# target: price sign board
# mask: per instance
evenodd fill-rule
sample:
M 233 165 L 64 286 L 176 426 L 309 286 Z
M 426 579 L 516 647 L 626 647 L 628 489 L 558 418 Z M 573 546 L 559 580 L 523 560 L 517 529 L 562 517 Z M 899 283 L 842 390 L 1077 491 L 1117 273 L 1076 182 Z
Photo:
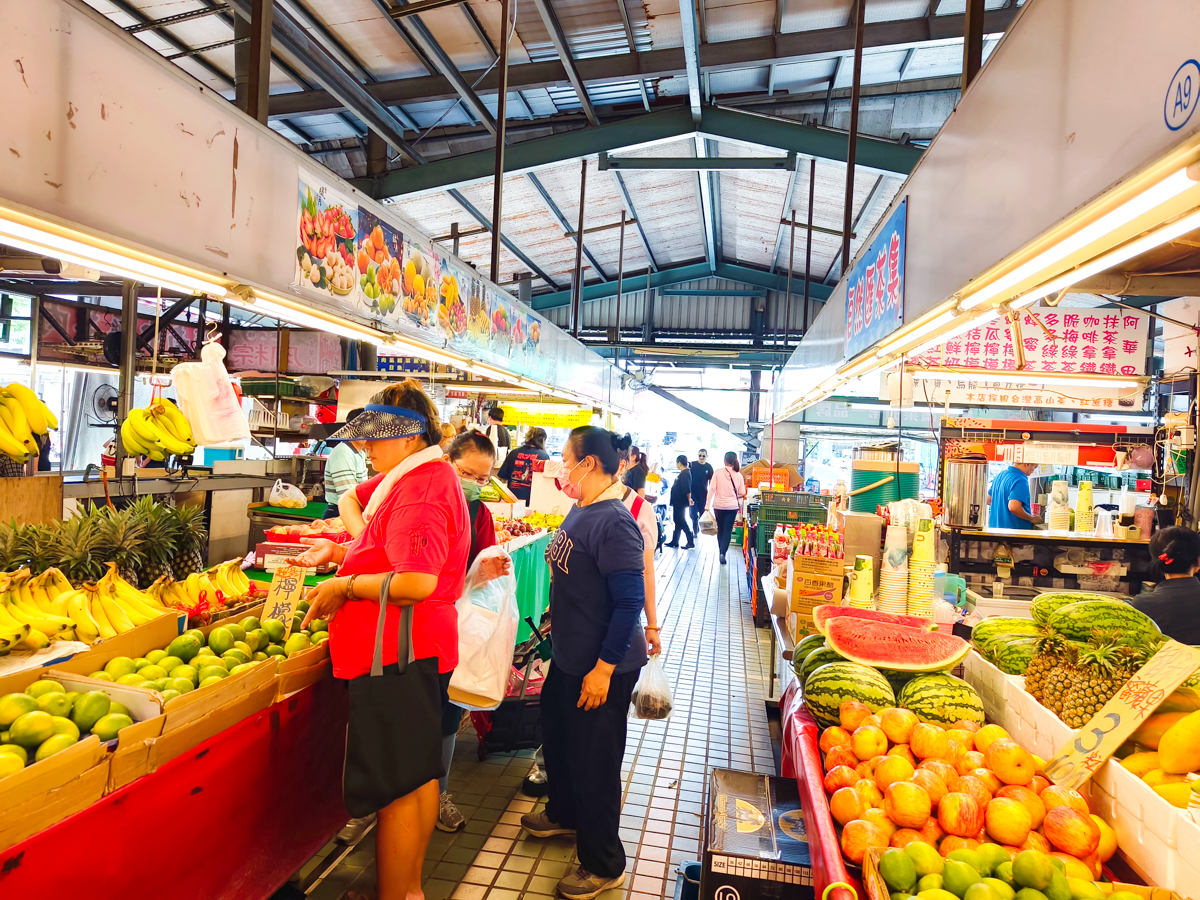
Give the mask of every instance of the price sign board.
M 1071 740 L 1045 767 L 1045 774 L 1057 785 L 1078 790 L 1120 746 L 1158 707 L 1170 694 L 1200 668 L 1200 650 L 1171 640 L 1151 658 L 1107 704 L 1073 736 Z
M 262 620 L 277 619 L 285 625 L 284 642 L 290 635 L 296 608 L 304 593 L 305 568 L 299 566 L 283 565 L 275 570 L 263 611 Z

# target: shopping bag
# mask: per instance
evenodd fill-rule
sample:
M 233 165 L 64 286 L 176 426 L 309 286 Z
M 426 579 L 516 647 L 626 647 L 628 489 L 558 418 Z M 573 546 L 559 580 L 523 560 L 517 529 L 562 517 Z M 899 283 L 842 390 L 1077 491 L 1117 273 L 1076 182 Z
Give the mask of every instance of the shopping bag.
M 448 691 L 451 702 L 471 710 L 488 710 L 497 708 L 506 696 L 513 658 L 519 615 L 516 599 L 516 581 L 509 555 L 498 545 L 481 551 L 467 574 L 463 592 L 456 604 L 458 614 L 459 662 L 452 675 Z M 497 558 L 510 559 L 509 574 L 486 581 L 481 580 L 481 562 Z
M 219 343 L 209 342 L 202 347 L 200 361 L 179 364 L 172 371 L 180 410 L 191 425 L 196 443 L 203 446 L 242 446 L 249 440 L 250 434 L 248 421 L 223 362 L 226 353 Z
M 706 510 L 699 519 L 698 525 L 700 533 L 707 535 L 716 535 L 718 532 L 718 526 L 714 515 L 711 510 Z
M 269 505 L 279 507 L 300 509 L 307 505 L 307 498 L 300 489 L 279 479 L 275 483 L 269 495 Z
M 633 713 L 636 718 L 650 720 L 661 720 L 669 717 L 673 707 L 670 685 L 657 654 L 650 657 L 639 678 L 632 695 L 632 703 Z

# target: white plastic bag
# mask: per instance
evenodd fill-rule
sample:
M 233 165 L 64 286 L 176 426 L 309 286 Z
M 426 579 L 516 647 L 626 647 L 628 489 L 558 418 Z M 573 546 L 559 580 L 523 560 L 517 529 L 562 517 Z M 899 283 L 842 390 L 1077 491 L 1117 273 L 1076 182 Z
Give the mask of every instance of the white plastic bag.
M 178 406 L 192 427 L 196 444 L 203 446 L 240 446 L 248 442 L 250 435 L 248 423 L 223 362 L 225 351 L 218 343 L 209 343 L 202 348 L 200 362 L 180 363 L 172 371 L 178 398 Z
M 636 718 L 650 720 L 661 720 L 669 717 L 673 708 L 672 696 L 669 681 L 657 655 L 650 656 L 647 664 L 643 669 L 632 695 L 633 714 Z
M 512 665 L 519 615 L 516 599 L 516 581 L 509 554 L 498 545 L 481 551 L 467 574 L 463 594 L 457 602 L 459 643 L 459 662 L 453 673 L 448 690 L 449 698 L 455 704 L 473 710 L 488 710 L 497 708 L 506 696 Z M 480 565 L 483 560 L 501 558 L 510 560 L 508 574 L 483 583 L 478 582 Z
M 304 508 L 307 504 L 307 498 L 300 489 L 279 479 L 275 483 L 269 495 L 268 505 L 285 508 Z
M 698 525 L 700 533 L 706 535 L 716 535 L 718 532 L 718 527 L 715 516 L 711 510 L 706 510 L 699 519 Z

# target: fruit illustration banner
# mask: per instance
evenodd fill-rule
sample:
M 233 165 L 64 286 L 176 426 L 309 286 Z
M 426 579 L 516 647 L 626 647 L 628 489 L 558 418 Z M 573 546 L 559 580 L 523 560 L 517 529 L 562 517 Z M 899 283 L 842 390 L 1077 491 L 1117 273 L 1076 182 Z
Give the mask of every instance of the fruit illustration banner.
M 293 287 L 299 287 L 302 293 L 335 300 L 353 300 L 358 288 L 355 259 L 359 214 L 359 207 L 329 184 L 301 169 L 299 178 L 296 264 Z
M 845 342 L 845 358 L 852 358 L 897 329 L 903 323 L 907 198 L 902 201 L 868 249 L 853 266 L 847 284 Z

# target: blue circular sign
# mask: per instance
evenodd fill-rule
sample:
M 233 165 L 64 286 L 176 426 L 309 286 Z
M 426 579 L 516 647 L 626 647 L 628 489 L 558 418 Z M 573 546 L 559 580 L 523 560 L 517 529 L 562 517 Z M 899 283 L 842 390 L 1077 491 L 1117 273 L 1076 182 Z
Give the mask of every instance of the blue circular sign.
M 1164 119 L 1168 128 L 1173 131 L 1181 129 L 1188 123 L 1200 101 L 1200 64 L 1195 60 L 1188 60 L 1179 67 L 1170 82 L 1164 102 Z

